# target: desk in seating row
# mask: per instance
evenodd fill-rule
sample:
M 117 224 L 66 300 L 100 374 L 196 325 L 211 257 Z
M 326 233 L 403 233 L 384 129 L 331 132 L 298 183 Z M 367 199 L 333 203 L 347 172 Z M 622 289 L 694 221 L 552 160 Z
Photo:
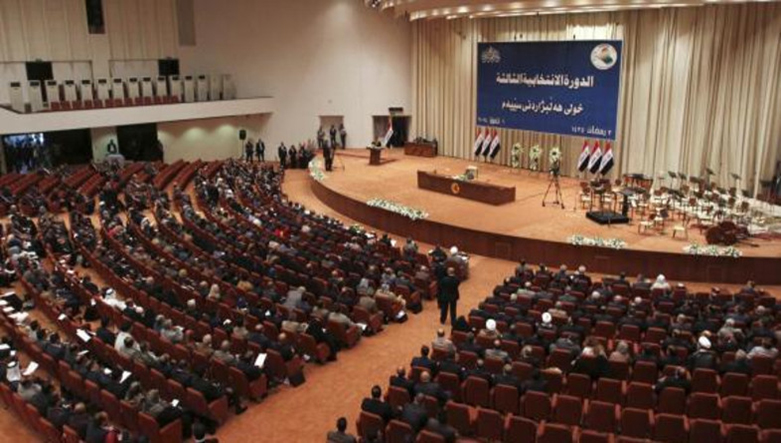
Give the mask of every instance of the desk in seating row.
M 431 143 L 425 143 L 407 142 L 404 146 L 404 155 L 427 157 L 436 157 L 438 149 L 437 146 Z
M 515 187 L 511 187 L 501 186 L 473 180 L 469 181 L 458 180 L 448 176 L 418 170 L 418 187 L 424 189 L 460 197 L 494 205 L 500 205 L 513 202 L 515 201 Z

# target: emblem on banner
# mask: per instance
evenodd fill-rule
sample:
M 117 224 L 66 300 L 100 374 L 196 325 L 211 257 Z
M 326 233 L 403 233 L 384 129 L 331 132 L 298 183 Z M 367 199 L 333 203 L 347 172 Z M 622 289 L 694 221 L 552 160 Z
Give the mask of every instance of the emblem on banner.
M 459 194 L 461 189 L 459 184 L 454 182 L 454 183 L 451 184 L 451 192 L 456 195 Z
M 596 46 L 591 53 L 591 61 L 594 66 L 595 67 L 600 70 L 607 70 L 613 67 L 618 60 L 618 54 L 616 48 L 610 44 L 604 43 Z
M 500 51 L 490 45 L 488 48 L 483 51 L 481 55 L 481 59 L 482 63 L 499 63 L 501 60 L 501 56 Z

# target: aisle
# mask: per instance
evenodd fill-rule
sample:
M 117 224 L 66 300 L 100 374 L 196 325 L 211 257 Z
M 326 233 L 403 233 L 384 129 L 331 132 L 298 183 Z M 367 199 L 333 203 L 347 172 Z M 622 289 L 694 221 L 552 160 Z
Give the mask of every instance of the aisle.
M 364 338 L 355 349 L 340 353 L 338 362 L 321 366 L 307 365 L 305 384 L 297 388 L 283 387 L 284 392 L 276 392 L 258 406 L 252 408 L 242 416 L 232 417 L 217 433 L 221 442 L 239 442 L 251 435 L 253 441 L 315 442 L 324 440 L 326 432 L 334 427 L 336 419 L 342 415 L 347 417 L 353 431 L 359 410 L 361 401 L 375 384 L 386 387 L 390 376 L 400 364 L 408 366 L 412 357 L 418 354 L 421 345 L 432 341 L 438 327 L 438 313 L 435 302 L 427 302 L 421 315 L 411 315 L 409 321 L 402 325 L 394 324 L 375 337 Z M 513 270 L 514 264 L 506 261 L 477 257 L 472 259 L 471 278 L 462 285 L 462 299 L 458 307 L 464 313 L 490 293 L 494 286 Z M 309 209 L 332 216 L 337 216 L 312 195 L 309 186 L 309 177 L 302 171 L 295 171 L 286 176 L 284 190 L 290 199 L 302 203 Z M 429 245 L 421 245 L 421 250 L 427 250 Z M 340 217 L 344 222 L 353 223 L 348 219 Z

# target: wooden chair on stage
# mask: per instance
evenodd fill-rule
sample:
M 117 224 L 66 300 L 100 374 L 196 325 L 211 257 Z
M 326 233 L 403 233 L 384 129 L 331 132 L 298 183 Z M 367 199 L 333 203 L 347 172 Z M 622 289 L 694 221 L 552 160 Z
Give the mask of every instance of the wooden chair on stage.
M 580 183 L 581 191 L 580 189 L 579 199 L 582 209 L 586 209 L 590 203 L 592 196 L 592 192 L 588 182 L 582 180 Z
M 684 212 L 683 220 L 682 218 L 681 222 L 673 226 L 672 233 L 672 238 L 676 238 L 676 234 L 681 233 L 684 237 L 684 238 L 688 239 L 688 227 L 690 219 Z

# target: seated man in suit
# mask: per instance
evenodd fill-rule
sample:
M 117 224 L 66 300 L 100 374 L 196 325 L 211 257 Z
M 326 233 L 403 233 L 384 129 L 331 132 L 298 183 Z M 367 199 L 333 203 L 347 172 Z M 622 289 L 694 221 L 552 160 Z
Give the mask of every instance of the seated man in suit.
M 424 394 L 420 393 L 415 395 L 413 402 L 406 404 L 402 409 L 400 416 L 399 415 L 400 420 L 411 426 L 416 433 L 420 431 L 426 424 L 428 420 L 428 415 L 427 410 L 424 404 Z
M 382 390 L 377 384 L 371 388 L 371 397 L 363 400 L 361 407 L 362 411 L 377 415 L 382 418 L 385 423 L 386 423 L 392 419 L 394 415 L 392 407 L 387 403 L 382 400 Z
M 521 388 L 521 384 L 520 380 L 512 371 L 512 364 L 504 364 L 502 373 L 494 376 L 495 385 L 504 385 L 513 387 L 517 388 L 520 392 Z
M 415 382 L 409 379 L 406 375 L 406 371 L 404 367 L 400 366 L 396 370 L 396 375 L 390 377 L 389 382 L 390 386 L 398 387 L 407 390 L 412 396 Z
M 433 340 L 431 345 L 433 349 L 438 350 L 444 353 L 449 356 L 454 356 L 456 352 L 456 348 L 452 341 L 445 336 L 445 330 L 441 328 L 437 330 L 437 337 Z
M 418 367 L 423 368 L 429 370 L 432 374 L 436 374 L 438 367 L 437 362 L 429 358 L 430 350 L 427 345 L 426 347 L 425 345 L 421 347 L 420 356 L 413 358 L 411 362 L 411 367 Z
M 455 443 L 458 436 L 458 432 L 451 426 L 446 423 L 441 422 L 435 418 L 429 418 L 426 425 L 425 430 L 441 436 L 444 439 L 445 443 Z
M 337 430 L 328 432 L 327 437 L 327 443 L 357 443 L 356 437 L 346 432 L 347 428 L 347 421 L 345 417 L 340 417 L 337 421 Z
M 423 371 L 420 376 L 420 381 L 415 385 L 414 390 L 415 395 L 422 394 L 436 398 L 440 404 L 444 405 L 450 397 L 441 387 L 439 383 L 431 381 L 431 374 L 427 371 Z

